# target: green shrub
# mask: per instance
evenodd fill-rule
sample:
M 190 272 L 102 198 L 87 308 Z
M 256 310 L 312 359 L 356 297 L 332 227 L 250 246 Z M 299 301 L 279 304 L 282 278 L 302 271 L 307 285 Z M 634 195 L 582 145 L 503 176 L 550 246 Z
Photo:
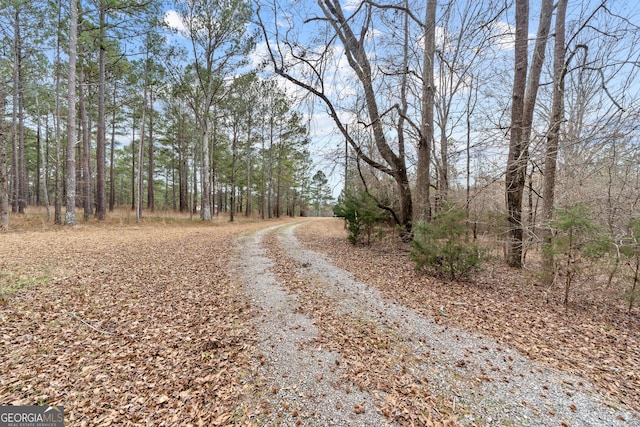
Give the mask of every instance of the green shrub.
M 573 281 L 580 272 L 582 266 L 586 260 L 599 258 L 609 250 L 610 242 L 606 236 L 598 234 L 599 229 L 592 220 L 592 214 L 586 205 L 579 204 L 570 208 L 557 211 L 553 220 L 549 224 L 554 233 L 551 246 L 547 245 L 544 250 L 555 258 L 553 275 L 563 274 L 565 282 L 564 305 L 568 304 L 570 291 Z
M 341 195 L 338 201 L 338 204 L 334 206 L 334 214 L 338 217 L 344 218 L 346 223 L 349 234 L 348 239 L 352 244 L 356 244 L 366 237 L 366 243 L 369 244 L 375 225 L 387 219 L 388 216 L 386 212 L 379 208 L 375 199 L 368 194 L 363 192 L 357 193 L 349 193 Z
M 625 268 L 625 277 L 631 284 L 630 288 L 626 291 L 626 296 L 629 304 L 628 311 L 631 312 L 635 301 L 638 297 L 640 292 L 639 286 L 640 280 L 640 219 L 632 218 L 629 224 L 628 236 L 621 242 L 619 249 L 620 254 L 624 260 L 623 264 Z
M 478 270 L 482 261 L 484 250 L 474 243 L 469 242 L 465 239 L 466 229 L 465 219 L 466 213 L 462 210 L 446 206 L 439 215 L 431 223 L 420 223 L 416 225 L 414 239 L 412 243 L 411 259 L 415 262 L 417 269 L 438 276 L 456 280 L 468 278 L 471 272 Z

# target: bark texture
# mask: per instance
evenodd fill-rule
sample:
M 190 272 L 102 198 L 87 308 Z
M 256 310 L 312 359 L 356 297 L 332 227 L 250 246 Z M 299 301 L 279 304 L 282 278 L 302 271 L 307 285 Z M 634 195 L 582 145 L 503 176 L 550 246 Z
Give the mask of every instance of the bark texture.
M 526 179 L 526 171 L 529 159 L 529 145 L 531 137 L 531 129 L 542 67 L 544 60 L 553 9 L 553 0 L 546 0 L 542 1 L 537 35 L 530 69 L 528 71 L 528 36 L 529 4 L 528 0 L 516 0 L 516 26 L 514 78 L 512 97 L 511 126 L 509 149 L 505 179 L 506 203 L 508 218 L 507 263 L 513 267 L 522 268 L 523 258 L 524 224 L 522 220 L 522 202 Z
M 557 159 L 561 125 L 564 114 L 564 79 L 566 72 L 566 62 L 565 29 L 566 13 L 568 0 L 558 0 L 555 28 L 554 63 L 554 82 L 552 104 L 545 157 L 543 197 L 543 220 L 547 223 L 552 219 L 554 206 Z M 554 259 L 551 251 L 544 251 L 544 264 L 545 280 L 549 285 L 553 281 Z M 551 230 L 545 226 L 543 233 L 543 241 L 548 245 L 552 240 Z
M 420 139 L 418 145 L 418 156 L 416 190 L 416 221 L 431 221 L 430 190 L 430 168 L 433 137 L 434 99 L 434 68 L 436 13 L 437 2 L 433 0 L 428 0 L 425 17 L 425 44 L 423 54 L 423 70 L 421 126 Z
M 9 230 L 9 208 L 8 189 L 7 158 L 6 145 L 7 143 L 5 122 L 4 115 L 6 100 L 5 88 L 1 79 L 0 82 L 0 230 Z
M 75 207 L 76 199 L 76 173 L 75 150 L 77 129 L 76 124 L 76 74 L 77 42 L 78 8 L 76 0 L 70 0 L 70 20 L 69 43 L 68 87 L 67 145 L 66 156 L 66 200 L 65 223 L 68 225 L 76 225 Z

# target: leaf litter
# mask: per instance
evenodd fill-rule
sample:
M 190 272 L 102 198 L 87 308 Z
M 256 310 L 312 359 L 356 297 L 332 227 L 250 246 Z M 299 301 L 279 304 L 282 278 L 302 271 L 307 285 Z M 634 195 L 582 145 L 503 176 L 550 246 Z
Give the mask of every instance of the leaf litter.
M 250 317 L 245 296 L 235 283 L 233 273 L 229 270 L 231 242 L 240 229 L 260 227 L 252 224 L 243 226 L 176 227 L 156 226 L 101 228 L 83 227 L 57 232 L 15 233 L 2 236 L 2 271 L 16 271 L 26 266 L 35 271 L 46 269 L 49 276 L 46 284 L 24 288 L 4 298 L 0 307 L 0 403 L 16 405 L 51 404 L 64 405 L 68 425 L 226 425 L 248 419 L 244 408 L 237 406 L 244 388 L 243 377 L 250 364 L 254 339 L 248 326 Z
M 627 408 L 634 418 L 630 420 L 621 415 L 605 425 L 639 425 L 640 397 L 640 319 L 637 312 L 626 313 L 625 308 L 596 298 L 593 292 L 576 297 L 576 301 L 567 311 L 561 306 L 562 290 L 543 288 L 527 278 L 526 273 L 506 268 L 498 262 L 491 264 L 470 283 L 461 283 L 441 281 L 417 273 L 407 257 L 407 246 L 395 242 L 383 241 L 368 247 L 355 247 L 346 242 L 346 232 L 341 221 L 332 219 L 307 223 L 295 229 L 295 233 L 306 248 L 324 254 L 333 264 L 352 273 L 357 280 L 367 283 L 380 292 L 386 300 L 395 301 L 413 309 L 425 318 L 432 318 L 444 328 L 460 328 L 473 334 L 491 337 L 496 341 L 496 348 L 509 347 L 530 359 L 541 362 L 562 374 L 573 375 L 581 379 L 568 382 L 567 387 L 586 388 L 586 383 L 592 383 L 613 409 Z M 489 375 L 479 375 L 480 381 L 496 381 Z M 463 358 L 455 363 L 463 367 L 469 362 Z M 496 367 L 488 366 L 485 370 L 490 373 Z
M 71 425 L 331 425 L 321 420 L 340 420 L 321 411 L 350 417 L 356 425 L 381 425 L 376 420 L 399 425 L 456 425 L 472 418 L 487 421 L 480 408 L 464 407 L 457 384 L 442 384 L 438 373 L 422 370 L 434 353 L 447 352 L 423 337 L 406 336 L 413 318 L 389 318 L 381 306 L 377 317 L 359 305 L 348 310 L 338 292 L 328 292 L 321 274 L 314 273 L 315 259 L 301 261 L 287 249 L 292 245 L 279 229 L 266 232 L 259 257 L 268 258 L 262 277 L 268 272 L 283 295 L 281 319 L 290 321 L 280 334 L 264 335 L 269 312 L 247 288 L 240 255 L 233 243 L 241 232 L 251 233 L 271 224 L 253 223 L 223 226 L 201 226 L 77 227 L 54 232 L 5 233 L 0 251 L 0 284 L 16 280 L 28 284 L 11 294 L 0 296 L 0 404 L 62 404 Z M 484 273 L 473 285 L 436 282 L 414 272 L 402 247 L 353 247 L 347 243 L 341 221 L 320 219 L 296 228 L 296 234 L 306 248 L 330 256 L 331 262 L 368 284 L 354 290 L 365 294 L 376 291 L 386 300 L 402 304 L 446 330 L 461 327 L 470 332 L 497 337 L 498 344 L 594 383 L 614 401 L 638 412 L 638 323 L 632 318 L 617 319 L 609 313 L 593 316 L 587 309 L 566 313 L 553 304 L 546 308 L 535 291 L 513 292 L 513 285 L 521 282 L 513 271 L 498 269 Z M 288 340 L 288 350 L 309 356 L 301 372 L 308 376 L 304 384 L 278 383 L 286 373 L 268 369 L 291 361 L 276 354 Z M 449 368 L 463 372 L 475 367 L 476 356 L 498 349 L 464 348 Z M 503 381 L 498 363 L 487 362 L 472 381 L 491 385 Z M 579 380 L 562 386 L 572 398 L 586 386 Z M 518 404 L 540 412 L 546 409 L 522 400 Z M 550 390 L 541 388 L 540 399 L 551 398 Z M 415 354 L 413 337 L 425 352 Z M 637 425 L 629 417 L 620 425 Z M 504 366 L 516 364 L 505 355 Z M 583 410 L 571 402 L 570 412 Z M 317 404 L 328 401 L 333 407 Z

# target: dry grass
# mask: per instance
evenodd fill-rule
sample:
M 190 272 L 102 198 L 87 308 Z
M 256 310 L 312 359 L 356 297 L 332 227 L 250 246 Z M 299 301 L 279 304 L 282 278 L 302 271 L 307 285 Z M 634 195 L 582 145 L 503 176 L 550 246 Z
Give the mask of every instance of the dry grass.
M 177 225 L 184 226 L 193 225 L 197 226 L 203 224 L 198 214 L 176 212 L 172 210 L 156 210 L 152 212 L 145 210 L 141 221 L 137 222 L 135 211 L 128 208 L 117 208 L 113 212 L 109 212 L 106 219 L 101 221 L 93 217 L 86 222 L 83 218 L 83 210 L 76 210 L 77 227 L 90 226 L 101 228 L 105 227 L 159 225 Z M 11 214 L 9 232 L 58 230 L 69 226 L 54 224 L 53 219 L 54 213 L 52 207 L 48 215 L 44 207 L 33 207 L 29 206 L 25 214 Z M 209 225 L 223 225 L 229 222 L 229 213 L 221 213 L 213 218 Z M 248 218 L 241 214 L 235 217 L 234 222 L 241 224 L 261 220 L 256 215 Z M 64 221 L 64 207 L 61 215 Z

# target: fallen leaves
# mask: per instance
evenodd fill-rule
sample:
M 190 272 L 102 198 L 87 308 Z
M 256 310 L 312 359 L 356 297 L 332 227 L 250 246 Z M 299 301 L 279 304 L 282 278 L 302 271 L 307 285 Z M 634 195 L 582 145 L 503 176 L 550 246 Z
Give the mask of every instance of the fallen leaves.
M 34 277 L 47 276 L 47 280 L 37 286 L 27 286 L 5 297 L 0 309 L 0 402 L 26 405 L 39 404 L 63 405 L 69 425 L 149 424 L 154 425 L 227 425 L 233 420 L 239 422 L 249 417 L 249 410 L 241 406 L 245 376 L 253 360 L 248 304 L 227 266 L 233 254 L 229 249 L 234 236 L 240 231 L 261 226 L 249 224 L 242 226 L 217 227 L 209 225 L 187 227 L 142 226 L 134 228 L 85 227 L 57 232 L 28 232 L 4 235 L 0 253 L 0 271 L 20 271 L 26 265 Z
M 334 362 L 344 370 L 342 377 L 345 393 L 352 393 L 354 389 L 371 394 L 376 398 L 375 408 L 378 413 L 399 424 L 418 425 L 457 425 L 446 402 L 435 402 L 428 389 L 427 382 L 412 373 L 409 365 L 413 360 L 404 355 L 410 351 L 403 351 L 404 343 L 396 331 L 404 325 L 387 325 L 377 319 L 359 315 L 356 311 L 344 312 L 340 310 L 340 295 L 331 295 L 322 291 L 323 285 L 306 275 L 304 266 L 289 256 L 273 232 L 265 237 L 264 244 L 268 257 L 276 264 L 271 270 L 277 274 L 278 282 L 297 298 L 300 304 L 299 311 L 312 318 L 319 332 L 313 344 L 340 354 L 340 361 Z M 353 405 L 353 414 L 360 415 L 367 413 L 364 402 Z
M 309 248 L 327 255 L 336 266 L 352 272 L 357 279 L 375 286 L 387 298 L 398 301 L 435 318 L 435 322 L 444 326 L 450 324 L 492 336 L 513 347 L 524 354 L 565 371 L 586 377 L 602 390 L 623 403 L 632 410 L 640 411 L 640 319 L 637 313 L 627 314 L 624 306 L 609 301 L 604 289 L 592 289 L 586 283 L 581 294 L 574 297 L 574 303 L 568 311 L 562 306 L 562 290 L 538 286 L 535 281 L 525 277 L 529 273 L 506 268 L 500 260 L 492 263 L 483 271 L 477 274 L 473 283 L 461 283 L 441 281 L 417 273 L 407 255 L 407 247 L 394 240 L 382 241 L 366 247 L 348 244 L 342 220 L 327 220 L 311 222 L 296 229 L 296 236 Z
M 277 411 L 275 406 L 262 408 L 249 383 L 247 372 L 267 361 L 253 350 L 252 309 L 229 268 L 232 240 L 240 231 L 265 226 L 257 223 L 248 225 L 173 227 L 159 226 L 84 228 L 54 232 L 25 232 L 4 234 L 0 252 L 1 281 L 16 280 L 22 284 L 1 299 L 0 315 L 0 402 L 19 405 L 52 404 L 64 405 L 70 425 L 148 424 L 155 425 L 222 425 L 250 423 L 257 411 Z M 495 264 L 471 284 L 445 283 L 415 274 L 402 246 L 355 248 L 345 241 L 341 222 L 317 221 L 295 231 L 315 250 L 331 256 L 335 264 L 378 288 L 386 296 L 437 318 L 444 329 L 450 323 L 497 337 L 506 344 L 561 369 L 583 375 L 636 411 L 640 409 L 640 321 L 636 316 L 596 305 L 573 306 L 567 313 L 558 305 L 544 303 L 547 295 L 516 272 Z M 299 293 L 304 302 L 299 309 L 314 318 L 321 332 L 316 343 L 342 354 L 334 363 L 344 375 L 339 386 L 349 393 L 359 389 L 378 395 L 375 406 L 366 407 L 398 422 L 432 425 L 447 421 L 447 410 L 428 393 L 427 379 L 412 375 L 411 363 L 392 351 L 400 348 L 394 334 L 406 325 L 384 325 L 350 316 L 349 321 L 334 309 L 336 302 L 320 294 L 308 280 L 287 273 L 287 268 L 309 270 L 311 266 L 287 265 L 293 262 L 279 253 L 278 269 L 287 287 Z M 302 425 L 304 417 L 286 403 L 285 410 Z M 459 359 L 456 369 L 467 369 L 469 361 Z M 493 380 L 490 372 L 477 378 L 480 382 Z M 355 414 L 365 410 L 364 403 L 352 408 Z M 323 385 L 329 382 L 328 376 L 314 378 Z M 279 397 L 280 389 L 264 390 Z M 272 253 L 281 252 L 274 243 Z

